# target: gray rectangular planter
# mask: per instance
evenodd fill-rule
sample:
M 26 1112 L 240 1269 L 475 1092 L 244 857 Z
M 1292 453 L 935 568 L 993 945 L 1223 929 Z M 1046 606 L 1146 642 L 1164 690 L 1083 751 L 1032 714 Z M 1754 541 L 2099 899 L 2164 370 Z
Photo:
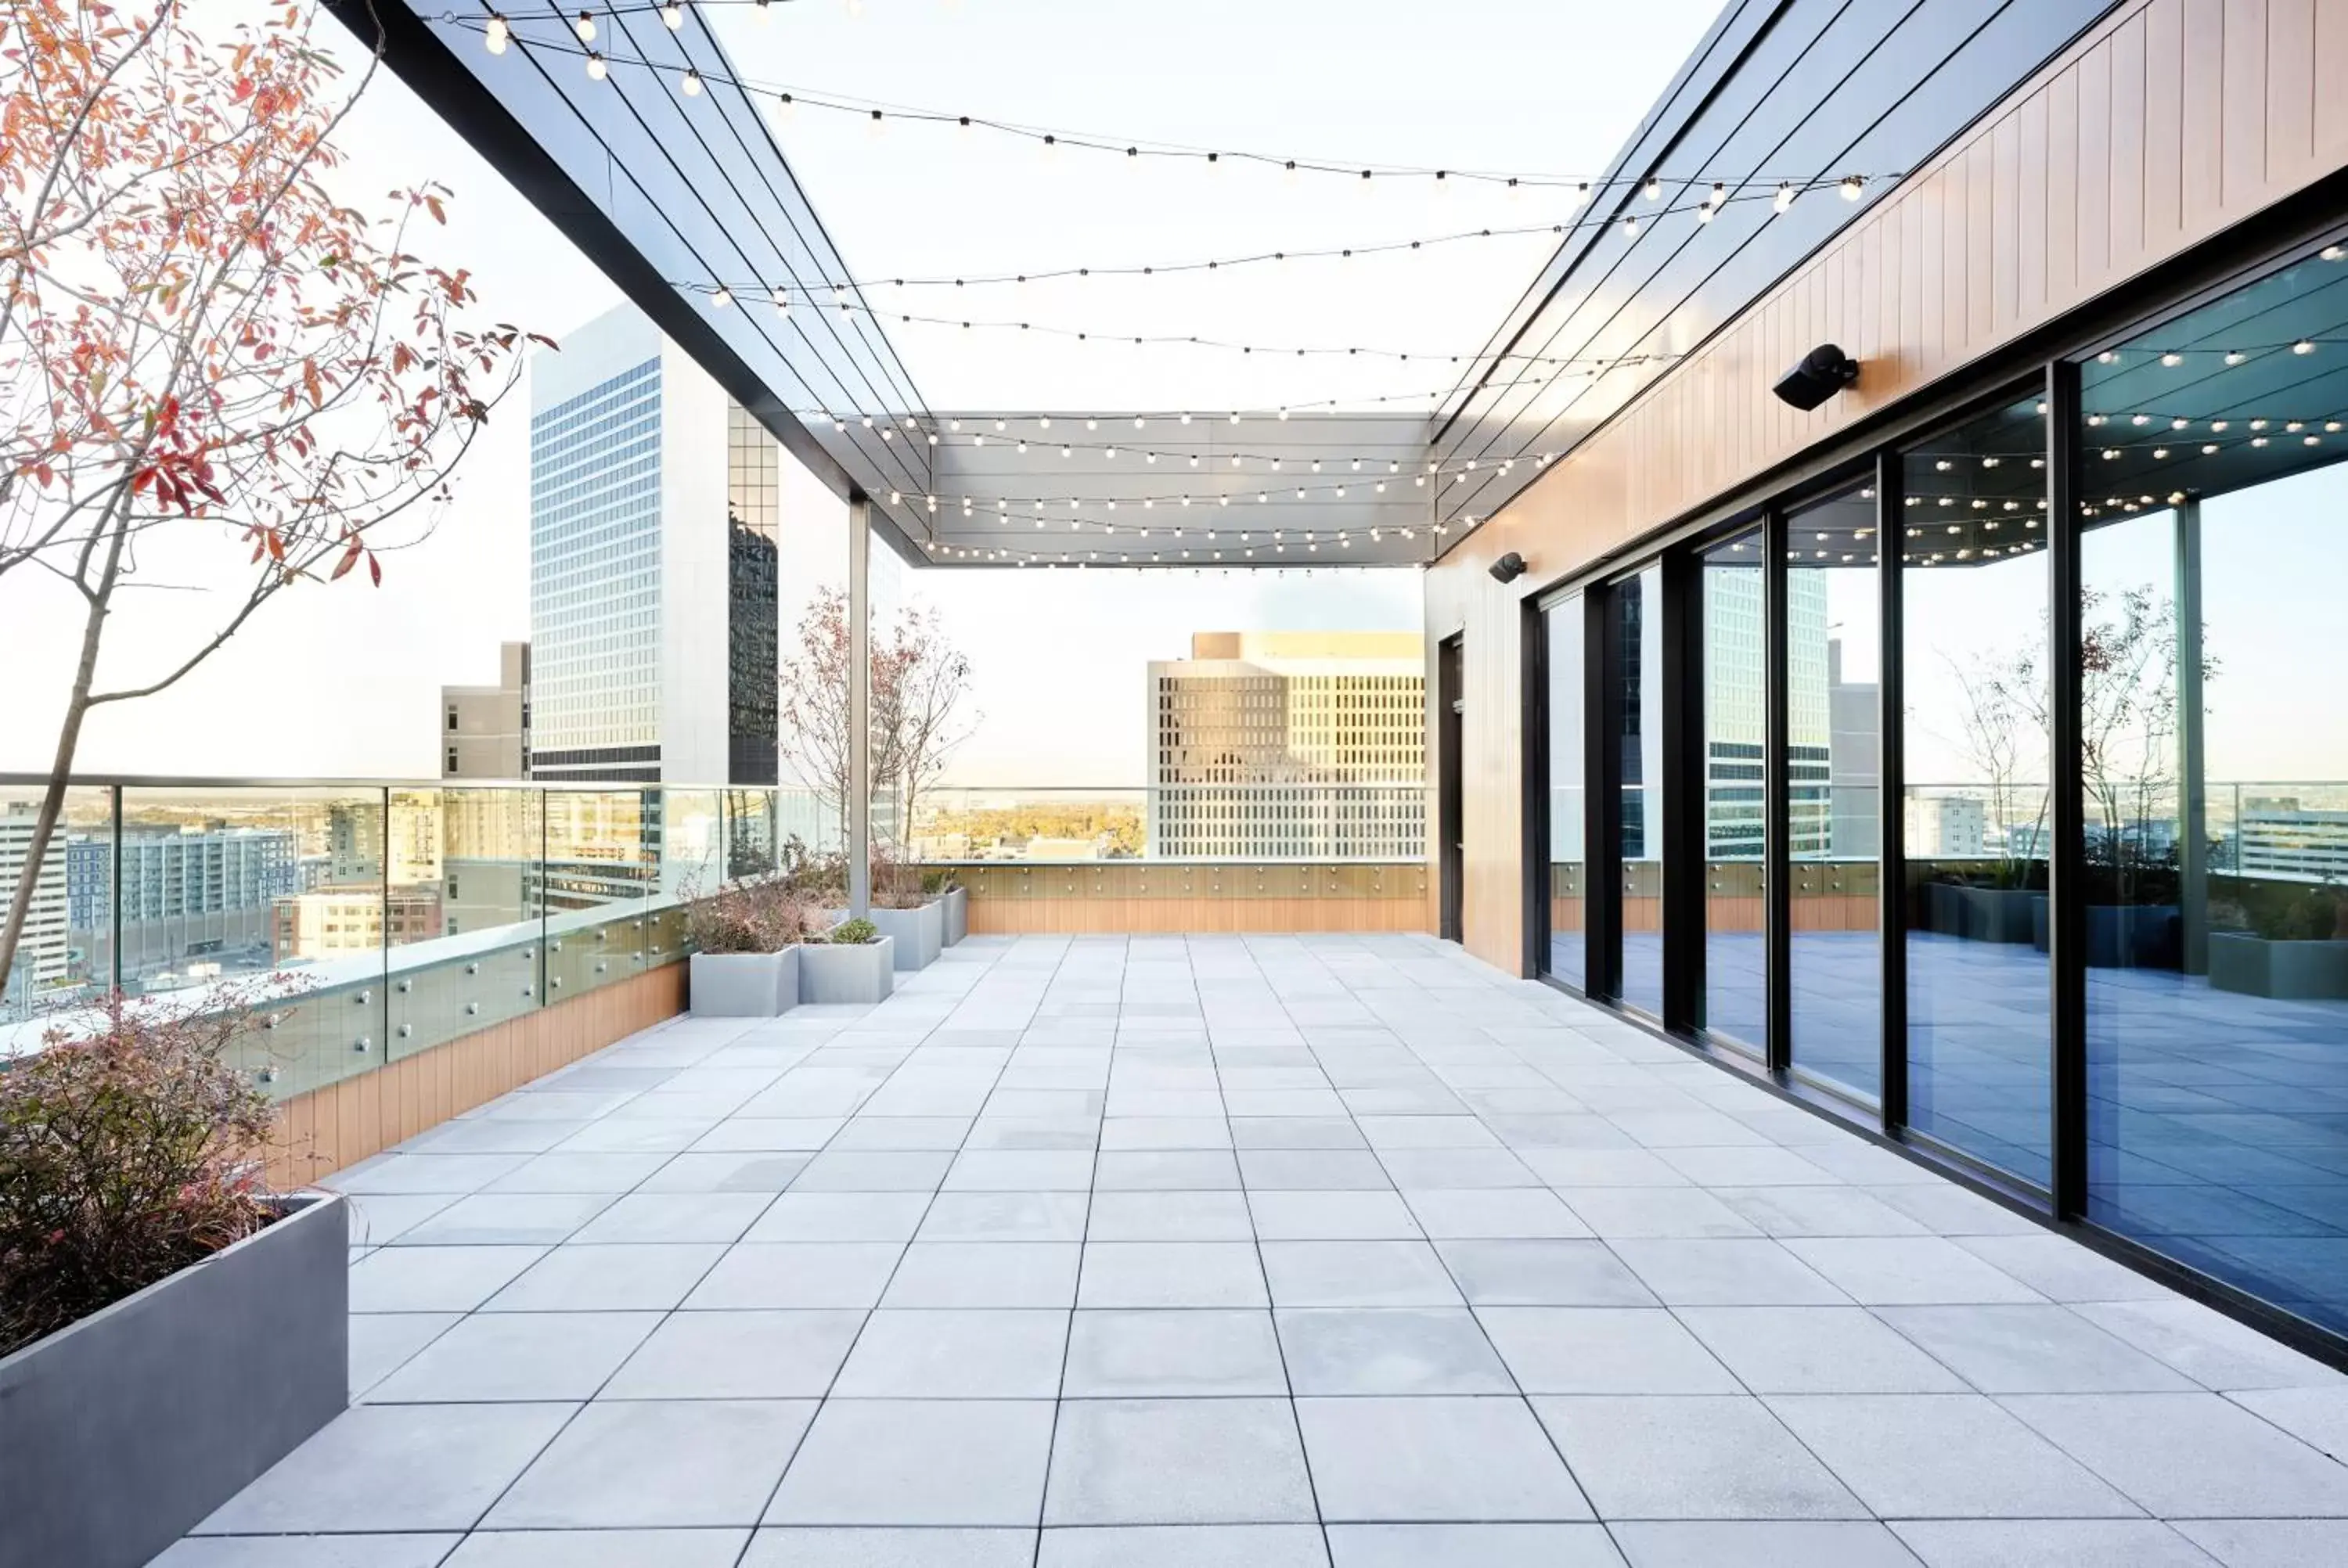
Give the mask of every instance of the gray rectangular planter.
M 311 1195 L 287 1200 L 289 1214 L 258 1233 L 0 1360 L 0 1565 L 139 1568 L 345 1409 L 348 1401 L 348 1211 L 339 1195 Z
M 968 889 L 958 885 L 947 889 L 942 898 L 943 929 L 942 943 L 947 947 L 957 945 L 968 936 Z
M 893 941 L 885 935 L 872 943 L 857 945 L 837 944 L 808 944 L 799 948 L 799 1001 L 809 1004 L 823 1003 L 874 1004 L 888 998 L 893 989 Z
M 2281 999 L 2333 999 L 2348 998 L 2348 940 L 2271 940 L 2247 933 L 2213 931 L 2209 938 L 2209 979 L 2213 989 Z
M 925 968 L 938 958 L 943 948 L 943 912 L 942 900 L 932 900 L 911 909 L 874 907 L 869 917 L 882 934 L 894 939 L 895 965 L 900 972 L 912 972 Z
M 688 997 L 690 1011 L 697 1017 L 774 1017 L 796 1006 L 799 997 L 798 948 L 790 948 L 771 953 L 694 954 L 691 958 Z

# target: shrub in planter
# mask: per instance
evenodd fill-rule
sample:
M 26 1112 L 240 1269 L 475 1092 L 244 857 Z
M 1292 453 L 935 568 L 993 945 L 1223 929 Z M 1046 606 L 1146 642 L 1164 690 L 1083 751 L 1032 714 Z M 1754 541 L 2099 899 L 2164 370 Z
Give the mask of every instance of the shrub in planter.
M 824 936 L 812 939 L 799 949 L 799 1000 L 808 1003 L 876 1003 L 889 997 L 893 988 L 893 941 L 865 918 L 845 920 Z
M 253 998 L 213 996 L 201 1014 L 185 1003 L 111 999 L 98 1031 L 75 1040 L 53 1030 L 41 1051 L 0 1073 L 0 1355 L 46 1336 L 242 1238 L 273 1218 L 256 1153 L 269 1139 L 272 1104 L 228 1058 Z
M 337 1415 L 347 1404 L 347 1223 L 342 1201 L 328 1194 L 274 1198 L 262 1190 L 258 1154 L 271 1129 L 271 1108 L 240 1073 L 230 1052 L 247 1020 L 246 997 L 214 989 L 196 1001 L 110 1001 L 88 1038 L 47 1037 L 43 1050 L 0 1072 L 0 1563 L 138 1568 Z
M 818 910 L 786 877 L 771 876 L 729 884 L 707 897 L 691 899 L 683 908 L 687 941 L 694 948 L 689 972 L 689 1005 L 696 1015 L 726 1017 L 773 1017 L 797 1004 L 799 988 L 796 948 L 821 930 Z

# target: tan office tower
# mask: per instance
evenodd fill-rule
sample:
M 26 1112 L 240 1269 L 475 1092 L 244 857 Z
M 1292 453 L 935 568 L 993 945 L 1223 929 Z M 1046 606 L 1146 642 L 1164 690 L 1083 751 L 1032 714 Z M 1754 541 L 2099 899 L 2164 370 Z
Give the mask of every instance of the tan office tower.
M 489 686 L 444 686 L 441 690 L 443 779 L 511 781 L 526 779 L 529 770 L 530 677 L 530 644 L 526 641 L 510 641 L 500 644 L 499 682 Z
M 1166 858 L 1415 860 L 1424 856 L 1426 838 L 1424 648 L 1416 632 L 1195 632 L 1189 660 L 1153 661 L 1148 666 L 1152 763 L 1147 810 L 1149 853 Z

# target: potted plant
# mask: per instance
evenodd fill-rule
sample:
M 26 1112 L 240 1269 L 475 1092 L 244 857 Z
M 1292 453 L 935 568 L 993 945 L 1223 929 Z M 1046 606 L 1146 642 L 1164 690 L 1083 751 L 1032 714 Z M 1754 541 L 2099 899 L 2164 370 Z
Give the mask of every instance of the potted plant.
M 52 1029 L 39 1050 L 0 1071 L 0 1563 L 131 1568 L 149 1561 L 344 1409 L 347 1402 L 347 1219 L 335 1194 L 274 1195 L 264 1188 L 261 1155 L 273 1132 L 273 1106 L 232 1061 L 255 999 L 215 990 L 194 1002 L 111 998 L 84 1035 Z
M 2285 999 L 2348 999 L 2348 939 L 2342 934 L 2348 922 L 2348 898 L 2331 885 L 2292 886 L 2247 881 L 2241 887 L 2240 915 L 2250 929 L 2211 931 L 2209 940 L 2209 979 L 2213 989 Z
M 808 938 L 799 949 L 799 1000 L 808 1003 L 873 1004 L 888 998 L 893 988 L 893 939 L 880 932 L 870 919 L 850 918 Z
M 952 867 L 932 868 L 924 874 L 924 886 L 939 897 L 942 907 L 943 946 L 950 947 L 959 944 L 968 936 L 968 891 L 960 880 L 959 872 Z
M 798 948 L 819 929 L 812 904 L 784 877 L 767 876 L 727 885 L 710 897 L 687 899 L 683 909 L 686 938 L 694 951 L 690 961 L 689 993 L 691 1010 L 697 1016 L 773 1017 L 798 1004 L 799 989 Z
M 893 939 L 894 962 L 899 970 L 910 972 L 924 968 L 938 958 L 944 945 L 945 921 L 943 889 L 932 890 L 918 867 L 891 855 L 881 854 L 872 859 L 870 919 L 880 933 Z

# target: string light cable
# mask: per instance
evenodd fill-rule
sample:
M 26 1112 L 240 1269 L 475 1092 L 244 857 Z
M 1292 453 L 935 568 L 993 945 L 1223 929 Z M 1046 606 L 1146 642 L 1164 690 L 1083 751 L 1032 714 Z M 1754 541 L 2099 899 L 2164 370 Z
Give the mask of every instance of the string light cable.
M 1657 200 L 1663 188 L 1690 182 L 1658 174 L 1581 177 L 1367 161 L 1340 161 L 1054 128 L 983 116 L 865 99 L 661 64 L 641 56 L 613 55 L 592 47 L 603 36 L 597 20 L 650 12 L 677 31 L 692 10 L 747 4 L 762 14 L 771 9 L 758 0 L 664 0 L 648 5 L 618 1 L 584 7 L 568 16 L 535 13 L 517 19 L 493 9 L 469 14 L 443 12 L 443 24 L 480 34 L 489 53 L 500 56 L 513 46 L 584 58 L 591 77 L 606 80 L 611 67 L 622 64 L 660 75 L 676 74 L 681 90 L 694 97 L 709 86 L 724 86 L 750 97 L 770 98 L 787 112 L 803 108 L 856 117 L 875 127 L 901 122 L 992 133 L 1027 141 L 1048 150 L 1064 149 L 1148 159 L 1256 166 L 1292 175 L 1334 176 L 1360 181 L 1405 179 L 1478 184 L 1516 191 L 1566 190 L 1581 204 L 1621 191 L 1637 190 Z M 1822 181 L 1810 176 L 1757 174 L 1731 187 L 1715 183 L 1710 189 L 1723 200 L 1739 200 L 1758 190 L 1785 208 L 1803 190 L 1833 184 L 1855 200 L 1871 177 L 1854 173 Z

